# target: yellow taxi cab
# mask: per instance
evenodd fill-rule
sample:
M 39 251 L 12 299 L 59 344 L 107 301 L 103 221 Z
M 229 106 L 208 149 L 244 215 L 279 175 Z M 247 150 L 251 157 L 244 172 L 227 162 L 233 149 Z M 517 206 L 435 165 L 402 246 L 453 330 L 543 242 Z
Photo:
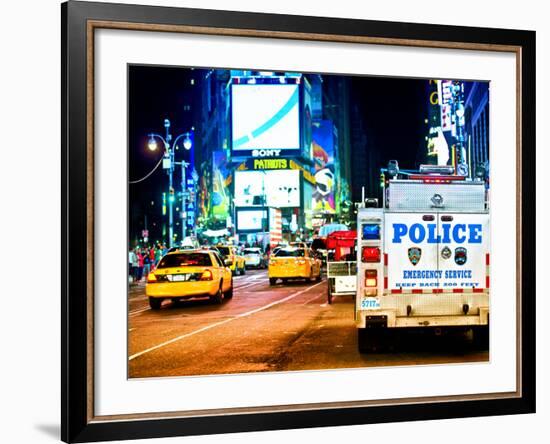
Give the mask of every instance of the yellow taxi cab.
M 183 299 L 198 297 L 208 297 L 216 303 L 221 303 L 224 298 L 230 299 L 233 295 L 233 284 L 231 271 L 223 262 L 218 253 L 212 250 L 178 250 L 166 254 L 159 262 L 155 269 L 148 275 L 145 289 L 151 309 L 156 310 L 160 309 L 163 300 L 170 300 L 175 301 Z
M 226 265 L 226 266 L 230 268 L 234 275 L 244 275 L 246 272 L 246 265 L 244 256 L 239 255 L 236 247 L 232 245 L 220 245 L 215 248 L 220 252 L 220 253 Z
M 275 285 L 278 279 L 282 279 L 284 284 L 290 279 L 303 279 L 321 281 L 321 261 L 315 257 L 311 250 L 306 248 L 286 247 L 279 250 L 271 255 L 268 270 L 268 274 L 270 285 Z

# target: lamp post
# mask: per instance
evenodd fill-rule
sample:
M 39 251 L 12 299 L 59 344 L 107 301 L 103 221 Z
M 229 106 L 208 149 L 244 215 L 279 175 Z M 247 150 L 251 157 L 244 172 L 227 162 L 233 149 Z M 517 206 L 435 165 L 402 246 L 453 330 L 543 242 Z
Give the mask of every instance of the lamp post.
M 263 174 L 262 179 L 262 197 L 261 201 L 262 205 L 261 216 L 262 224 L 261 222 L 262 232 L 262 242 L 263 248 L 265 251 L 266 241 L 266 233 L 269 229 L 266 229 L 266 221 L 267 217 L 266 212 L 266 198 L 265 185 L 265 181 L 267 174 L 266 170 L 260 170 Z
M 174 233 L 173 230 L 173 204 L 175 200 L 175 194 L 173 186 L 173 179 L 174 167 L 178 165 L 181 166 L 182 178 L 182 204 L 185 203 L 185 198 L 187 194 L 186 188 L 185 169 L 190 165 L 183 160 L 179 162 L 175 162 L 175 151 L 178 141 L 183 137 L 183 146 L 185 150 L 190 150 L 192 146 L 191 132 L 186 132 L 178 135 L 172 144 L 172 136 L 170 132 L 170 128 L 171 124 L 169 120 L 164 118 L 165 136 L 155 133 L 149 133 L 148 148 L 152 151 L 156 151 L 158 147 L 156 139 L 160 139 L 163 143 L 164 150 L 162 163 L 163 169 L 167 170 L 167 174 L 169 179 L 168 207 L 169 219 L 169 247 L 173 246 Z M 185 237 L 185 227 L 186 221 L 182 220 L 183 227 L 182 232 L 183 237 Z

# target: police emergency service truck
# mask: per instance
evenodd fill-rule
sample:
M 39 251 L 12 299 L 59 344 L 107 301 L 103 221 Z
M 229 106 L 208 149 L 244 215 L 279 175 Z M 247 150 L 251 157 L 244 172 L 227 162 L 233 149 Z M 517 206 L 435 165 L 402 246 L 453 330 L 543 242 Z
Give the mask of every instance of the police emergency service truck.
M 384 183 L 382 208 L 358 208 L 358 252 L 357 264 L 358 276 L 355 318 L 358 329 L 359 348 L 361 352 L 374 351 L 391 344 L 396 332 L 411 328 L 433 328 L 437 334 L 448 328 L 466 328 L 474 331 L 474 340 L 481 344 L 488 344 L 490 268 L 490 241 L 489 214 L 485 181 L 481 179 L 469 180 L 462 176 L 455 176 L 444 167 L 422 166 L 419 172 L 402 174 L 394 169 L 391 179 Z

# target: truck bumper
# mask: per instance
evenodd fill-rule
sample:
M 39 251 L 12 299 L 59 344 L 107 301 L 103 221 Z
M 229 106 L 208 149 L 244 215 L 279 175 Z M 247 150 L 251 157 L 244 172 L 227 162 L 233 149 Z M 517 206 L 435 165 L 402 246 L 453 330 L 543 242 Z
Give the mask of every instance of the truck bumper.
M 381 319 L 385 320 L 385 326 L 389 328 L 416 327 L 428 327 L 477 326 L 488 325 L 489 321 L 489 307 L 479 307 L 474 313 L 470 312 L 465 315 L 445 315 L 429 316 L 425 315 L 421 316 L 397 316 L 397 310 L 386 309 L 378 310 L 362 310 L 357 313 L 356 327 L 360 328 L 366 328 L 369 324 L 378 323 Z

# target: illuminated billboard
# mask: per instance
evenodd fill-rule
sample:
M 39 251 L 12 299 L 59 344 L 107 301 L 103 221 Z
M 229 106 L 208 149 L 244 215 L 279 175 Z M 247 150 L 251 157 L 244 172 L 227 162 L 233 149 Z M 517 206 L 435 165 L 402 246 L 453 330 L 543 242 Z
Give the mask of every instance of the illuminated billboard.
M 313 123 L 312 145 L 313 147 L 313 159 L 315 166 L 315 174 L 316 188 L 313 194 L 312 208 L 314 213 L 332 214 L 336 213 L 335 192 L 336 183 L 335 176 L 335 169 L 334 165 L 335 159 L 335 140 L 334 127 L 332 121 L 328 120 L 321 120 Z
M 267 228 L 264 223 L 263 219 L 266 219 L 267 211 L 263 210 L 238 210 L 237 213 L 237 231 L 262 231 Z
M 214 218 L 221 220 L 225 220 L 229 214 L 230 200 L 228 192 L 228 188 L 232 178 L 225 151 L 214 151 L 212 158 L 212 192 L 210 195 L 210 207 Z
M 299 84 L 233 84 L 231 92 L 232 138 L 232 148 L 234 152 L 242 152 L 261 149 L 294 150 L 300 149 L 299 90 Z
M 288 207 L 300 207 L 300 170 L 269 170 L 267 171 L 235 171 L 235 204 L 240 207 L 262 206 L 262 205 L 279 208 Z M 264 201 L 263 196 L 265 196 L 265 203 Z

